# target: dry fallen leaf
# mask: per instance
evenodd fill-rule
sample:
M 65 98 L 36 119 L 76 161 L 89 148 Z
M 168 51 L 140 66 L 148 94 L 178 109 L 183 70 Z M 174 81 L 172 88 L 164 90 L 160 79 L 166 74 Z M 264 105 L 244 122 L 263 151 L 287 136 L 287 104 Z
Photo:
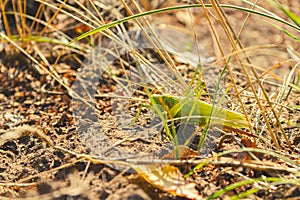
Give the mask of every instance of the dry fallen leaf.
M 195 189 L 196 183 L 190 182 L 185 179 L 184 176 L 177 167 L 170 165 L 157 165 L 153 164 L 151 165 L 137 165 L 133 167 L 135 171 L 139 173 L 147 182 L 156 187 L 173 195 L 184 197 L 190 199 L 195 199 L 199 196 L 199 192 Z

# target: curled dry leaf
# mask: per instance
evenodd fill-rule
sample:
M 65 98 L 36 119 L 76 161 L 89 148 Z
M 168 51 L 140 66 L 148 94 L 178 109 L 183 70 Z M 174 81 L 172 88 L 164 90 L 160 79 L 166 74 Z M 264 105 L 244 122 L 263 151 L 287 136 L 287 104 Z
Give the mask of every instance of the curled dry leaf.
M 195 189 L 196 183 L 190 182 L 186 179 L 185 180 L 184 176 L 177 167 L 170 165 L 157 165 L 154 164 L 150 165 L 137 165 L 133 167 L 135 171 L 139 173 L 147 182 L 156 187 L 173 195 L 184 197 L 190 199 L 195 199 L 199 196 L 199 192 Z

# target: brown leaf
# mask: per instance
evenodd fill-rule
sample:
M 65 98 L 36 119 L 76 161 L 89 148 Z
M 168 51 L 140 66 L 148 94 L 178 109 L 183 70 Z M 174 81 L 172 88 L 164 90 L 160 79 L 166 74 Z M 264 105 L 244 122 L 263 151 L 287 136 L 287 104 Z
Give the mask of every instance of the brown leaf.
M 199 197 L 199 193 L 195 188 L 196 184 L 192 182 L 188 182 L 184 177 L 183 175 L 177 167 L 170 165 L 157 165 L 153 164 L 151 165 L 137 165 L 133 167 L 135 171 L 136 171 L 149 183 L 155 187 L 156 187 L 173 195 L 184 197 L 190 199 L 195 199 Z

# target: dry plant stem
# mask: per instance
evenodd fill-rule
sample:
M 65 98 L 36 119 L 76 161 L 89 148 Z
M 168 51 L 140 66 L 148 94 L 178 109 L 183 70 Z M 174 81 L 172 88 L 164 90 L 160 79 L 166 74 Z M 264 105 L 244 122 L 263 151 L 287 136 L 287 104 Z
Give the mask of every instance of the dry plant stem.
M 42 177 L 42 176 L 52 172 L 58 171 L 58 170 L 66 168 L 76 164 L 76 163 L 85 161 L 87 160 L 83 158 L 81 159 L 76 159 L 75 161 L 67 163 L 57 167 L 51 169 L 46 171 L 41 172 L 37 174 L 32 175 L 21 179 L 16 182 L 17 183 L 12 183 L 10 184 L 15 184 L 17 186 L 21 186 L 22 183 L 23 185 L 25 181 L 26 184 L 26 182 L 30 182 L 31 181 L 37 177 Z M 36 184 L 36 182 L 31 182 L 34 184 Z
M 20 17 L 22 28 L 20 32 L 21 33 L 22 33 L 25 38 L 26 36 L 26 19 L 24 15 L 26 11 L 25 8 L 26 10 L 26 0 L 24 0 L 24 10 L 22 7 L 22 1 L 20 0 L 18 0 L 17 5 L 20 13 Z
M 216 40 L 217 44 L 222 55 L 223 60 L 232 82 L 235 90 L 237 94 L 238 99 L 241 104 L 242 109 L 247 121 L 249 125 L 250 132 L 254 133 L 254 131 L 252 127 L 249 119 L 246 113 L 246 110 L 244 106 L 241 98 L 239 94 L 239 92 L 232 73 L 227 61 L 226 60 L 225 55 L 222 49 L 222 47 L 219 41 L 220 40 Z M 215 38 L 218 38 L 217 33 L 210 19 L 207 9 L 204 4 L 202 0 L 199 0 L 200 4 L 202 4 L 202 7 L 204 11 L 204 13 L 210 25 L 210 26 Z
M 79 22 L 80 20 L 84 23 L 82 24 L 86 24 L 87 26 L 95 28 L 95 27 L 100 25 L 103 24 L 99 19 L 95 21 L 92 19 L 93 18 L 98 18 L 92 14 L 89 10 L 77 1 L 77 4 L 82 8 L 83 8 L 86 13 L 83 12 L 73 6 L 69 5 L 64 2 L 60 1 L 62 0 L 56 0 L 59 2 L 64 5 L 65 10 L 58 8 L 60 10 L 57 10 L 66 13 L 71 17 L 78 20 Z M 76 13 L 76 16 L 71 14 L 67 9 Z M 91 16 L 93 17 L 91 18 L 90 15 Z M 80 18 L 81 17 L 83 18 Z M 93 25 L 94 24 L 96 25 Z
M 11 36 L 11 31 L 8 23 L 5 7 L 5 5 L 3 1 L 6 1 L 4 0 L 0 0 L 1 10 L 2 14 L 2 18 L 5 29 L 6 32 L 8 36 Z
M 60 4 L 59 8 L 57 10 L 50 19 L 47 23 L 48 24 L 44 27 L 40 33 L 40 35 L 43 35 L 47 28 L 49 26 L 59 13 L 64 5 L 64 4 Z M 68 0 L 64 0 L 64 3 L 67 1 Z M 40 3 L 43 3 L 43 1 L 41 0 L 42 2 Z
M 37 11 L 36 12 L 35 16 L 33 17 L 37 19 L 38 19 L 41 13 L 43 6 L 43 4 L 40 4 Z M 32 33 L 32 29 L 34 28 L 36 22 L 34 19 L 33 21 L 30 27 L 29 26 L 28 34 L 30 35 Z M 26 15 L 26 12 L 25 13 Z
M 17 12 L 18 14 L 15 3 L 13 1 L 12 5 L 14 16 L 15 19 L 14 19 L 16 23 L 15 23 L 17 31 L 20 36 L 22 36 L 22 29 L 21 29 L 19 24 L 18 21 Z M 20 12 L 22 12 L 21 10 Z
M 0 136 L 0 146 L 4 144 L 7 141 L 19 138 L 19 137 L 32 134 L 37 136 L 44 140 L 47 143 L 52 147 L 54 147 L 54 144 L 50 138 L 46 135 L 38 128 L 26 125 L 24 125 L 19 127 L 18 127 L 10 131 L 6 132 Z
M 85 18 L 85 20 L 84 20 L 79 17 L 75 15 L 73 15 L 67 11 L 63 10 L 61 6 L 63 5 L 63 4 L 58 8 L 48 2 L 42 2 L 49 7 L 54 9 L 57 10 L 57 13 L 60 12 L 67 15 L 68 16 L 72 18 L 73 18 L 79 22 L 92 28 L 94 28 L 96 27 L 88 23 L 92 20 L 86 16 L 85 16 L 81 13 L 75 13 L 78 14 L 80 16 Z M 52 24 L 47 23 L 49 27 Z M 67 7 L 66 3 L 65 6 Z
M 222 51 L 221 50 L 222 56 L 226 64 L 226 68 L 229 74 L 234 87 L 237 94 L 238 99 L 241 104 L 241 107 L 249 124 L 250 132 L 254 133 L 254 131 L 251 125 L 250 119 L 246 113 L 246 109 L 245 108 L 237 87 L 236 82 L 235 84 L 235 79 L 227 62 L 225 59 L 226 58 L 224 52 Z M 221 24 L 225 32 L 225 33 L 229 39 L 233 47 L 234 45 L 234 44 L 233 40 L 231 36 L 226 28 L 226 24 L 224 21 L 224 20 L 220 14 L 220 7 L 216 5 L 214 0 L 211 0 L 212 6 L 213 10 L 214 9 L 218 16 L 219 17 L 218 20 L 220 20 L 220 24 Z M 233 49 L 237 52 L 236 54 L 240 63 L 242 64 L 242 62 L 239 56 L 237 49 Z
M 89 24 L 90 21 L 93 22 L 89 17 L 84 15 L 76 10 L 74 11 L 79 15 L 85 18 L 87 20 L 82 20 L 76 16 L 70 15 L 70 13 L 69 13 L 64 10 L 59 10 L 63 13 L 71 17 L 84 24 L 93 28 L 95 28 L 96 27 L 91 24 Z M 121 44 L 127 47 L 128 50 L 127 44 L 122 43 L 119 38 L 116 37 L 112 31 L 108 30 L 102 33 L 109 38 L 112 38 Z M 80 97 L 76 94 L 74 94 L 74 91 L 71 91 L 71 94 L 69 91 L 70 96 L 74 98 L 78 99 L 84 102 L 85 103 L 87 103 L 84 99 Z M 58 57 L 56 59 L 55 63 L 53 64 L 54 66 L 57 65 L 58 62 L 62 55 L 65 50 L 65 48 L 63 48 L 59 53 Z M 43 3 L 50 7 L 55 9 L 57 10 L 60 8 L 55 7 L 55 6 L 45 2 Z M 101 24 L 97 24 L 97 26 L 102 25 L 103 25 L 103 21 Z M 88 106 L 91 106 L 89 103 Z M 137 53 L 136 51 L 135 53 Z
M 272 71 L 280 67 L 285 62 L 281 62 L 272 66 L 268 69 L 263 72 L 262 74 L 258 76 L 259 77 L 254 79 L 256 80 L 251 81 L 252 84 L 256 82 L 257 82 L 258 78 L 260 80 L 262 78 L 266 75 L 271 74 L 271 76 L 272 76 L 277 80 L 282 81 L 280 82 L 284 82 L 284 80 L 280 78 L 280 77 L 276 75 L 271 73 L 271 71 Z M 240 92 L 241 93 L 250 87 L 250 84 L 249 84 L 243 88 Z M 251 65 L 252 64 L 248 65 L 251 66 Z M 287 84 L 290 85 L 290 84 L 291 83 Z
M 23 187 L 34 186 L 37 184 L 34 182 L 28 183 L 24 183 L 20 182 L 22 183 L 10 182 L 0 182 L 0 186 L 3 187 L 12 187 L 16 186 Z M 0 196 L 1 198 L 3 197 L 1 196 Z
M 250 160 L 246 162 L 244 161 L 240 161 L 225 157 L 215 157 L 206 159 L 194 160 L 188 159 L 190 160 L 165 160 L 159 159 L 143 160 L 126 158 L 121 160 L 122 161 L 116 160 L 106 160 L 100 159 L 96 156 L 84 154 L 80 154 L 57 146 L 54 146 L 55 149 L 60 150 L 64 152 L 72 155 L 81 160 L 85 159 L 92 162 L 94 164 L 115 164 L 124 165 L 130 167 L 135 165 L 158 164 L 168 164 L 181 165 L 188 164 L 197 165 L 203 163 L 205 163 L 220 166 L 243 167 L 259 170 L 266 170 L 285 171 L 295 173 L 299 173 L 299 168 L 293 168 L 279 167 L 278 164 L 270 162 L 266 163 L 266 162 L 262 164 L 260 161 Z
M 264 75 L 268 73 L 268 71 L 272 71 L 274 69 L 272 68 L 277 68 L 276 65 L 272 67 L 267 71 L 260 76 L 257 74 L 253 66 L 245 51 L 242 52 L 245 54 L 247 62 L 250 64 L 250 68 L 254 75 L 256 79 L 256 81 L 259 85 L 267 101 L 276 120 L 276 123 L 279 127 L 290 149 L 291 147 L 292 149 L 291 144 L 285 132 L 275 111 L 273 105 L 270 100 L 268 95 L 265 90 L 262 84 L 261 83 L 260 78 L 264 76 Z M 234 31 L 230 24 L 227 20 L 223 11 L 221 10 L 222 13 L 226 21 L 226 23 L 229 27 L 232 33 L 234 33 Z M 243 49 L 243 46 L 239 40 L 240 32 L 236 40 L 240 48 Z M 277 138 L 279 138 L 278 134 L 276 133 Z M 254 7 L 257 1 L 256 1 L 253 6 L 254 9 Z M 247 14 L 250 15 L 250 14 L 251 13 Z
M 290 149 L 292 149 L 292 147 L 288 137 L 287 136 L 281 124 L 279 119 L 271 102 L 268 96 L 268 95 L 265 90 L 259 79 L 257 74 L 253 67 L 250 67 L 252 71 L 257 79 L 257 82 L 262 90 L 263 93 L 267 101 L 267 102 L 269 105 L 274 116 L 275 117 L 277 126 L 279 126 L 280 129 Z M 276 133 L 277 137 L 279 136 Z
M 56 73 L 54 74 L 46 68 L 41 65 L 35 58 L 30 55 L 21 47 L 5 35 L 4 33 L 0 32 L 0 37 L 2 37 L 8 41 L 19 50 L 24 54 L 32 61 L 37 65 L 33 65 L 37 71 L 41 74 L 44 74 L 41 72 L 45 71 L 48 74 L 55 80 L 59 83 L 68 91 L 68 95 L 75 99 L 79 99 L 80 100 L 89 106 L 90 106 L 93 108 L 95 107 L 92 105 L 79 95 L 75 92 L 67 85 L 66 85 L 60 77 L 55 75 Z M 51 69 L 55 71 L 55 69 L 50 66 L 47 66 Z
M 215 157 L 206 159 L 196 160 L 163 160 L 159 159 L 147 160 L 142 161 L 137 159 L 131 159 L 113 160 L 105 159 L 107 160 L 100 159 L 96 156 L 84 154 L 80 154 L 70 150 L 54 145 L 53 141 L 38 128 L 29 126 L 25 125 L 27 126 L 22 126 L 15 129 L 7 132 L 3 134 L 1 140 L 0 144 L 8 140 L 13 140 L 25 135 L 33 134 L 41 138 L 53 148 L 57 150 L 62 151 L 78 158 L 74 161 L 50 170 L 42 172 L 38 174 L 27 177 L 20 180 L 16 183 L 0 183 L 0 185 L 3 184 L 7 185 L 8 184 L 19 186 L 28 186 L 22 182 L 30 181 L 36 177 L 40 177 L 45 174 L 74 165 L 75 163 L 80 162 L 86 160 L 95 164 L 115 164 L 124 165 L 130 167 L 135 165 L 146 164 L 169 164 L 182 165 L 187 164 L 198 165 L 202 163 L 214 165 L 219 166 L 242 167 L 266 171 L 272 170 L 279 171 L 285 171 L 293 173 L 299 173 L 299 169 L 295 165 L 294 168 L 280 167 L 277 163 L 269 162 L 262 164 L 259 162 L 252 160 L 246 162 L 242 161 L 238 161 L 231 158 L 221 157 Z
M 87 175 L 89 167 L 90 167 L 91 162 L 89 161 L 88 161 L 85 168 L 84 172 L 82 176 L 81 181 L 83 181 Z
M 69 15 L 71 14 L 63 10 L 62 9 L 62 5 L 64 4 L 61 4 L 59 8 L 56 7 L 48 2 L 44 2 L 44 0 L 42 3 L 56 10 L 57 10 L 54 15 L 53 15 L 52 19 L 54 19 L 53 17 L 55 16 L 60 12 L 61 12 L 71 17 L 72 17 L 78 21 L 84 24 L 93 28 L 96 28 L 87 22 L 83 20 L 82 20 L 76 16 Z M 64 48 L 59 52 L 58 56 L 55 61 L 53 65 L 54 66 L 56 66 L 65 50 L 65 48 Z M 45 28 L 49 26 L 50 26 L 50 25 L 49 21 L 45 26 Z M 67 87 L 66 89 L 68 90 Z
M 143 25 L 136 19 L 134 20 L 136 21 L 138 25 L 151 43 L 155 50 L 160 56 L 164 61 L 169 68 L 174 72 L 174 74 L 176 77 L 180 82 L 179 87 L 183 87 L 182 89 L 186 88 L 187 86 L 185 82 L 182 79 L 180 74 L 175 66 L 174 62 L 167 51 L 165 51 L 160 42 L 160 41 L 157 36 L 152 30 L 152 26 L 151 25 L 145 17 L 143 17 L 144 21 L 154 37 L 156 41 L 159 45 L 161 47 L 157 47 L 156 45 L 149 35 L 144 29 Z M 132 15 L 134 14 L 128 6 L 124 1 L 125 0 L 121 0 L 122 3 L 126 9 L 129 14 Z M 133 1 L 133 2 L 137 9 L 140 13 L 142 12 L 141 10 L 134 0 Z
M 250 17 L 251 13 L 247 13 L 247 15 L 238 33 L 237 32 L 236 42 L 240 44 L 240 37 L 244 28 Z M 280 66 L 279 64 L 277 67 L 275 67 L 276 65 L 272 67 L 270 67 L 272 68 L 266 71 L 260 76 L 259 75 L 259 79 L 263 77 L 264 77 L 264 75 L 268 74 L 268 72 L 272 71 L 274 67 L 276 68 Z M 255 7 L 258 1 L 259 0 L 256 0 L 253 4 L 251 8 L 252 11 Z M 245 49 L 241 47 L 242 50 L 246 57 L 249 62 L 250 62 L 250 61 L 244 50 Z M 247 86 L 240 91 L 239 94 L 240 94 L 244 91 L 249 87 L 249 85 Z M 224 19 L 227 21 L 227 24 L 229 24 L 229 22 L 227 20 L 227 18 Z M 232 26 L 229 26 L 231 30 L 232 31 L 233 31 L 231 27 Z M 252 84 L 256 81 L 254 81 L 250 83 L 252 83 Z M 223 15 L 224 17 L 224 13 L 222 13 Z M 230 53 L 233 53 L 233 49 L 232 52 Z
M 246 162 L 242 161 L 235 160 L 230 158 L 223 158 L 219 159 L 215 158 L 217 159 L 210 159 L 210 161 L 207 161 L 207 159 L 199 160 L 154 160 L 146 161 L 142 163 L 141 162 L 138 164 L 156 164 L 165 165 L 169 164 L 176 165 L 197 165 L 202 163 L 206 163 L 206 165 L 210 165 L 231 167 L 240 168 L 238 167 L 243 167 L 256 170 L 265 171 L 280 171 L 284 172 L 299 173 L 298 169 L 294 168 L 279 167 L 278 165 L 270 163 L 266 163 L 263 165 L 252 160 Z M 16 183 L 5 182 L 5 183 L 0 183 L 0 187 L 3 184 L 3 186 L 21 186 L 19 187 L 25 186 L 23 187 L 29 186 L 26 184 L 37 184 L 35 183 L 23 183 L 29 181 L 37 177 L 41 177 L 45 174 L 59 170 L 73 165 L 78 162 L 83 162 L 81 161 L 87 160 L 96 161 L 92 163 L 95 164 L 101 164 L 110 163 L 108 162 L 102 161 L 95 159 L 87 159 L 87 157 L 86 157 L 79 159 L 71 163 L 66 164 L 50 170 L 42 172 L 38 174 L 27 177 L 20 180 Z M 129 162 L 133 162 L 137 163 L 137 161 L 135 160 L 128 160 Z M 76 155 L 76 153 L 75 152 L 71 153 Z M 135 166 L 132 164 L 128 166 Z
M 52 73 L 57 77 L 59 77 L 59 75 L 53 67 L 52 65 L 51 67 L 51 65 L 46 58 L 43 53 L 39 50 L 38 46 L 34 44 L 33 47 L 33 48 L 35 51 L 37 55 L 39 55 L 43 62 L 48 66 L 49 66 L 50 71 L 51 70 L 50 72 Z
M 78 160 L 70 164 L 71 165 L 82 160 L 86 160 L 90 161 L 94 164 L 115 164 L 124 165 L 130 167 L 136 165 L 160 164 L 165 165 L 169 164 L 176 165 L 187 165 L 185 164 L 198 165 L 203 163 L 219 166 L 242 167 L 265 171 L 285 171 L 293 173 L 299 173 L 299 168 L 293 168 L 279 167 L 278 164 L 270 162 L 266 163 L 266 162 L 262 164 L 260 161 L 250 160 L 246 162 L 244 161 L 240 161 L 225 157 L 219 157 L 221 158 L 215 157 L 206 159 L 196 160 L 168 160 L 156 159 L 148 160 L 130 159 L 126 159 L 126 158 L 121 161 L 115 160 L 106 160 L 100 159 L 96 156 L 84 154 L 80 154 L 57 146 L 54 146 L 55 149 L 60 150 L 71 155 L 76 156 Z M 23 180 L 22 182 L 24 182 L 24 178 Z
M 26 14 L 27 0 L 23 0 L 23 9 L 22 6 L 22 0 L 19 0 L 18 2 L 19 10 L 21 10 L 24 12 L 21 12 L 21 18 L 22 26 L 22 30 L 24 30 L 24 33 L 26 37 L 26 30 L 28 30 L 26 23 L 26 16 L 25 16 Z
M 57 149 L 74 156 L 78 159 L 85 159 L 92 162 L 94 164 L 117 164 L 124 165 L 129 167 L 134 165 L 147 164 L 175 164 L 179 165 L 186 164 L 192 164 L 197 165 L 201 163 L 207 163 L 207 164 L 232 166 L 241 167 L 246 167 L 259 170 L 267 170 L 286 171 L 294 173 L 299 173 L 299 169 L 295 166 L 295 168 L 290 168 L 278 167 L 278 163 L 273 163 L 271 162 L 262 164 L 260 161 L 251 160 L 245 163 L 244 161 L 237 161 L 233 159 L 224 157 L 215 157 L 206 159 L 196 160 L 163 160 L 159 159 L 145 160 L 126 158 L 119 160 L 111 160 L 107 159 L 105 160 L 101 159 L 97 156 L 90 155 L 84 154 L 79 154 L 70 150 L 57 146 L 53 146 L 53 148 Z
M 291 148 L 292 148 L 289 140 L 282 126 L 273 106 L 262 84 L 261 83 L 260 79 L 246 53 L 247 52 L 243 52 L 247 61 L 250 65 L 250 68 L 254 75 L 256 79 L 256 81 L 259 85 L 261 89 L 274 116 L 276 120 L 276 123 L 279 127 L 290 149 Z M 220 10 L 220 6 L 218 5 L 220 12 L 221 15 L 222 13 L 222 20 L 225 19 L 225 21 L 224 25 L 228 25 L 227 26 L 234 36 L 236 36 L 235 35 L 234 31 L 226 17 L 226 16 L 221 8 Z M 254 86 L 252 89 L 253 83 L 252 85 L 251 80 L 249 74 L 246 74 L 248 81 L 251 83 L 250 86 L 251 87 L 256 99 L 259 106 L 261 108 L 262 108 L 261 103 L 258 97 L 254 88 Z M 277 143 L 279 148 L 278 139 L 279 137 L 276 131 L 274 135 L 274 133 L 272 129 L 268 127 L 272 138 L 275 145 L 276 146 L 275 140 Z M 243 49 L 243 46 L 240 41 L 238 37 L 236 37 L 236 41 L 240 48 Z M 264 119 L 265 122 L 269 127 L 270 125 L 264 113 L 261 109 Z M 239 59 L 242 67 L 245 73 L 247 73 L 247 71 L 243 62 L 241 62 L 240 57 Z M 235 48 L 236 50 L 237 48 L 235 44 L 235 43 L 232 43 Z M 228 36 L 230 36 L 229 30 L 228 32 Z M 237 55 L 239 58 L 239 53 Z M 275 134 L 276 136 L 278 138 L 275 138 Z
M 62 32 L 63 31 L 58 30 L 55 26 L 49 25 L 48 26 L 49 29 L 50 27 L 50 30 L 57 33 L 62 37 L 67 39 L 68 40 L 72 40 L 72 38 L 71 38 L 67 35 Z M 44 21 L 29 15 L 27 15 L 23 14 L 27 17 L 26 18 L 38 23 L 43 25 L 47 25 L 47 23 Z M 24 38 L 17 38 L 20 39 L 24 39 L 25 41 L 29 41 L 29 39 L 27 39 L 31 37 L 26 37 Z M 6 32 L 9 37 L 9 34 L 7 32 L 6 30 Z M 15 14 L 19 15 L 21 14 L 17 13 Z M 37 38 L 38 38 L 38 36 L 34 37 Z M 31 39 L 30 41 L 32 41 Z
M 97 15 L 96 17 L 92 12 L 91 13 L 89 9 L 87 9 L 87 7 L 83 5 L 83 7 L 86 11 L 90 13 L 91 17 L 92 15 L 93 17 L 97 22 L 98 20 L 98 24 L 103 24 L 105 23 L 105 19 L 104 21 L 103 17 L 99 11 L 99 9 L 97 9 L 93 1 L 94 0 L 89 0 L 89 1 L 92 6 L 94 10 L 95 13 L 96 11 Z M 77 3 L 79 4 L 81 3 L 79 2 Z M 77 0 L 75 1 L 77 2 Z
M 247 80 L 250 85 L 252 91 L 254 95 L 257 102 L 259 108 L 263 117 L 264 121 L 266 124 L 273 142 L 274 142 L 276 148 L 280 150 L 280 146 L 276 137 L 266 116 L 265 111 L 262 106 L 254 87 L 252 83 L 251 84 L 251 79 L 249 73 L 248 73 L 244 63 L 243 62 L 238 52 L 237 54 L 236 54 L 240 64 L 246 76 Z M 228 22 L 225 20 L 220 7 L 215 1 L 211 0 L 212 6 L 217 13 L 221 21 L 221 25 L 222 25 L 227 36 L 232 46 L 237 53 L 238 51 L 238 49 L 235 43 L 229 30 L 230 30 Z M 241 97 L 239 96 L 238 96 L 239 98 Z M 247 118 L 249 121 L 248 117 Z
M 247 64 L 246 62 L 245 65 L 246 66 L 252 66 L 257 69 L 263 71 L 261 70 L 265 71 L 263 73 L 259 75 L 259 79 L 263 78 L 267 74 L 271 76 L 277 80 L 283 83 L 286 81 L 275 74 L 270 72 L 278 68 L 284 64 L 284 63 L 288 63 L 294 60 L 287 60 L 283 61 L 270 67 L 270 68 L 266 70 L 258 67 L 259 66 L 253 66 L 253 64 L 250 64 L 251 62 Z M 240 48 L 243 48 L 239 50 L 239 52 L 243 52 L 245 55 L 247 51 L 259 49 L 266 48 L 275 48 L 284 47 L 286 46 L 275 44 L 268 44 L 266 45 L 262 45 L 247 47 L 246 48 L 242 47 Z M 240 94 L 251 86 L 248 83 L 245 87 L 240 90 L 239 94 Z M 237 54 L 237 52 L 233 51 L 229 54 L 226 55 L 229 57 L 230 57 Z M 293 88 L 294 87 L 296 86 L 291 83 L 288 83 L 288 86 Z M 253 84 L 255 81 L 256 83 L 256 78 L 250 82 Z M 218 62 L 213 63 L 216 64 L 218 64 Z

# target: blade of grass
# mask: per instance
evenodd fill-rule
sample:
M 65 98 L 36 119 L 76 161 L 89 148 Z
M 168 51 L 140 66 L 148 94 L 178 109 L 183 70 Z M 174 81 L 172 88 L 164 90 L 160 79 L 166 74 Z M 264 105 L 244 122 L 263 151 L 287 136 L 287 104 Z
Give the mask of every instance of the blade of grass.
M 232 196 L 230 199 L 233 200 L 237 200 L 239 199 L 248 197 L 248 196 L 257 192 L 261 189 L 259 188 L 251 188 L 251 189 L 244 191 L 246 192 L 241 192 L 237 195 Z
M 300 38 L 299 38 L 293 34 L 288 31 L 288 30 L 281 27 L 275 24 L 271 23 L 272 25 L 284 33 L 292 39 L 296 41 L 296 42 L 300 42 Z
M 80 46 L 75 43 L 71 43 L 67 40 L 57 39 L 51 38 L 53 37 L 36 36 L 32 36 L 28 35 L 24 37 L 22 37 L 18 35 L 14 35 L 9 38 L 15 41 L 24 42 L 34 41 L 35 42 L 42 43 L 46 42 L 47 43 L 56 44 L 66 46 L 75 49 L 82 51 L 80 52 L 85 52 L 85 50 L 84 48 Z M 0 40 L 2 38 L 4 38 L 0 36 Z
M 265 182 L 269 183 L 282 184 L 287 184 L 300 185 L 298 181 L 300 180 L 291 179 L 287 179 L 274 177 L 266 177 L 264 178 L 256 178 L 248 180 L 241 181 L 230 185 L 216 192 L 212 195 L 207 198 L 210 199 L 214 199 L 219 197 L 227 192 L 240 187 L 243 186 L 247 185 L 261 182 L 265 183 Z M 247 196 L 256 192 L 260 190 L 260 188 L 253 188 L 249 190 L 243 193 L 242 192 L 242 196 L 238 195 L 232 197 L 232 199 L 238 199 L 242 197 L 247 197 Z M 264 187 L 268 188 L 268 186 L 264 186 Z M 259 184 L 261 185 L 263 186 L 263 184 Z
M 186 5 L 169 7 L 153 10 L 137 14 L 130 16 L 111 22 L 99 27 L 93 29 L 75 38 L 72 42 L 78 41 L 96 33 L 103 31 L 116 25 L 122 23 L 138 18 L 149 15 L 158 14 L 162 12 L 172 11 L 177 10 L 191 8 L 198 8 L 203 6 L 200 4 L 193 4 L 191 5 Z M 222 4 L 219 5 L 223 8 L 226 8 L 233 9 L 241 11 L 248 12 L 255 14 L 274 20 L 291 27 L 298 31 L 300 31 L 300 27 L 298 27 L 276 16 L 262 12 L 242 7 L 238 6 Z M 206 8 L 207 7 L 212 7 L 212 4 L 204 4 Z
M 300 27 L 300 18 L 294 13 L 290 11 L 285 8 L 276 0 L 272 0 L 272 2 L 274 2 L 276 6 L 277 7 L 288 17 L 299 27 Z

